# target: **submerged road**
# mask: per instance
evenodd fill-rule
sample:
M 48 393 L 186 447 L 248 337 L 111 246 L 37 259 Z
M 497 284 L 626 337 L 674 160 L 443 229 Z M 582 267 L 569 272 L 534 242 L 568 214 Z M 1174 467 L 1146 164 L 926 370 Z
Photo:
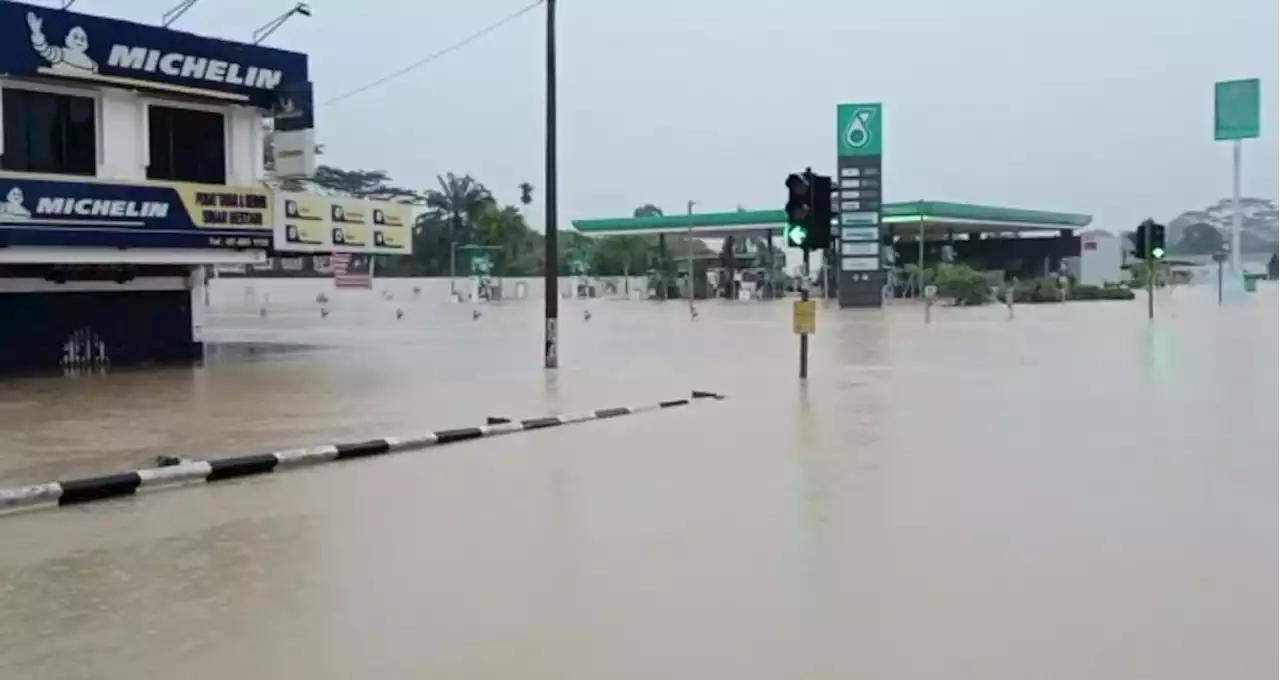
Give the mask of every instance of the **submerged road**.
M 820 315 L 809 385 L 799 386 L 787 307 L 781 304 L 705 304 L 696 323 L 680 305 L 595 301 L 585 322 L 578 302 L 566 304 L 562 371 L 540 370 L 540 304 L 489 305 L 474 323 L 468 306 L 394 301 L 336 307 L 326 320 L 303 302 L 282 304 L 263 319 L 252 310 L 222 310 L 205 321 L 210 340 L 309 343 L 312 348 L 214 359 L 204 368 L 0 383 L 0 486 L 133 468 L 160 453 L 204 457 L 475 424 L 489 414 L 522 417 L 652 401 L 706 388 L 728 394 L 725 401 L 92 505 L 0 517 L 0 678 L 42 678 L 657 678 L 1262 678 L 1276 675 L 1277 289 L 1266 286 L 1245 302 L 1219 310 L 1209 289 L 1179 290 L 1149 326 L 1141 301 L 1021 307 L 1012 323 L 1001 308 L 940 310 L 926 327 L 917 308 Z

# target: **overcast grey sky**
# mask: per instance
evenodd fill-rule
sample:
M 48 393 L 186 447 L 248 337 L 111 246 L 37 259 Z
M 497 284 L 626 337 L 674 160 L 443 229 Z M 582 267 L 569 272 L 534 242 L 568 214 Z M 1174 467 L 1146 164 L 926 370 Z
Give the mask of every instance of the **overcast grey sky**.
M 786 173 L 811 165 L 820 172 L 834 168 L 834 106 L 843 100 L 884 102 L 887 200 L 946 200 L 1091 213 L 1097 226 L 1119 232 L 1149 215 L 1166 219 L 1230 195 L 1230 146 L 1212 141 L 1212 82 L 1239 77 L 1263 78 L 1264 137 L 1245 144 L 1245 195 L 1277 196 L 1278 17 L 1276 0 L 1077 0 L 1051 3 L 1028 0 L 898 0 L 878 3 L 836 0 L 559 0 L 561 228 L 572 218 L 625 215 L 648 201 L 674 213 L 694 198 L 700 211 L 779 207 Z M 397 81 L 317 112 L 326 164 L 387 170 L 403 185 L 429 187 L 438 172 L 471 173 L 504 200 L 515 201 L 521 180 L 543 188 L 543 15 L 540 10 Z M 525 5 L 528 0 L 313 0 L 314 17 L 290 23 L 267 42 L 308 53 L 319 100 L 332 98 L 445 46 Z M 174 27 L 239 40 L 292 4 L 290 0 L 204 0 Z M 79 0 L 76 10 L 153 22 L 174 0 Z

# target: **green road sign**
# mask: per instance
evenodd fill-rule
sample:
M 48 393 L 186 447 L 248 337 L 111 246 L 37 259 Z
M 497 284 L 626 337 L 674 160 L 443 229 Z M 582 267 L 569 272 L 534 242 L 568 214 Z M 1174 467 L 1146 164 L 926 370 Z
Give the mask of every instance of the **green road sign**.
M 860 156 L 881 155 L 883 146 L 882 139 L 882 103 L 861 103 L 859 104 L 839 104 L 837 110 L 837 120 L 838 156 Z
M 1214 110 L 1214 140 L 1232 140 L 1256 138 L 1260 137 L 1260 79 L 1246 79 L 1215 83 Z
M 472 275 L 488 275 L 492 270 L 492 261 L 488 254 L 476 254 L 472 256 L 471 265 Z

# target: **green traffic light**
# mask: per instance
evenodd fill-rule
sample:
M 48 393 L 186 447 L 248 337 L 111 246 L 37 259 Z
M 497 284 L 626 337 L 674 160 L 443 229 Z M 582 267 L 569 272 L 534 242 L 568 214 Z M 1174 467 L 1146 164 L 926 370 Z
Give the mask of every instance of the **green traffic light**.
M 788 245 L 795 247 L 802 247 L 808 240 L 808 232 L 805 227 L 796 225 L 789 225 L 783 228 L 784 239 Z
M 1161 259 L 1164 257 L 1165 253 L 1164 249 L 1159 247 L 1154 247 L 1151 252 L 1153 259 Z

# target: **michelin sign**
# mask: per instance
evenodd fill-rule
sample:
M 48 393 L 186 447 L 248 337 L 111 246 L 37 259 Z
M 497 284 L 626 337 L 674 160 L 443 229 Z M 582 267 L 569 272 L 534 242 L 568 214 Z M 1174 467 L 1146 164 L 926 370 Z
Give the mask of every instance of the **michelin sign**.
M 145 89 L 218 99 L 271 110 L 277 103 L 278 89 L 308 87 L 307 56 L 298 53 L 202 37 L 152 26 L 0 0 L 0 76 L 67 78 L 132 89 Z
M 140 185 L 101 181 L 58 181 L 0 172 L 0 247 L 29 246 L 266 250 L 271 248 L 274 213 L 271 194 L 261 188 L 205 185 L 152 183 Z

